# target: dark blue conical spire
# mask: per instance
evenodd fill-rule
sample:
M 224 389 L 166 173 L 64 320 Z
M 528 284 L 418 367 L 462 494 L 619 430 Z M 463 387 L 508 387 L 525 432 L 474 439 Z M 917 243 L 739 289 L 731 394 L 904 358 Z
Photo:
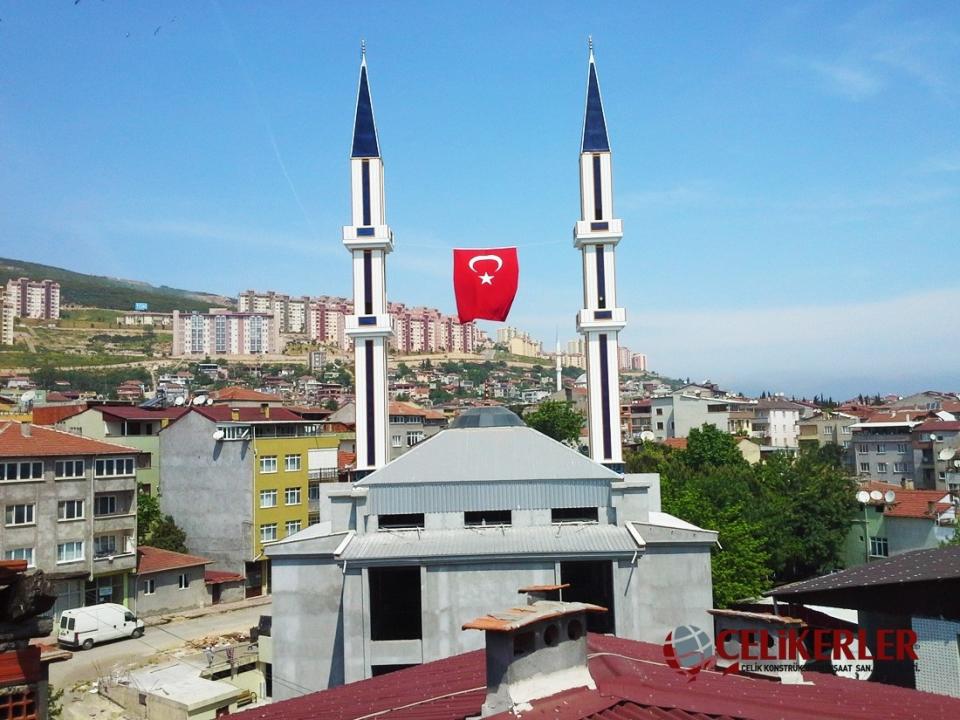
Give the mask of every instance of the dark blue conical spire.
M 367 75 L 367 68 L 364 54 L 361 65 L 356 111 L 352 150 L 351 157 L 357 158 L 362 157 L 380 157 L 379 147 Z
M 589 60 L 588 81 L 582 143 L 582 152 L 606 152 L 610 151 L 594 55 L 591 42 Z

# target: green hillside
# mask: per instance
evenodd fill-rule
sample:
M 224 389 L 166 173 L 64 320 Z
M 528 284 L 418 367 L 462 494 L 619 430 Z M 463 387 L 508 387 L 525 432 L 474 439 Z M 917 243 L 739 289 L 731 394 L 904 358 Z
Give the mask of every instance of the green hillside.
M 61 304 L 124 310 L 131 310 L 136 302 L 148 302 L 150 311 L 167 312 L 174 310 L 204 310 L 214 306 L 234 306 L 231 299 L 211 294 L 177 289 L 164 286 L 156 287 L 148 283 L 80 273 L 51 266 L 0 257 L 0 282 L 5 284 L 9 278 L 28 277 L 35 280 L 50 279 L 59 282 L 61 286 Z

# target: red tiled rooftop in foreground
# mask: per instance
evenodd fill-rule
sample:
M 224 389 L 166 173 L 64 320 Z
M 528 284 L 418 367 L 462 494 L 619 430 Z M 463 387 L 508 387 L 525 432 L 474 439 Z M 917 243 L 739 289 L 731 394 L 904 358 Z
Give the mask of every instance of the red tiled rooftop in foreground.
M 597 690 L 575 689 L 532 702 L 532 709 L 517 715 L 510 712 L 491 716 L 485 720 L 682 720 L 768 720 L 775 717 L 785 720 L 890 720 L 955 718 L 960 711 L 960 700 L 878 683 L 849 680 L 818 673 L 804 673 L 812 685 L 786 685 L 773 681 L 704 671 L 693 681 L 665 665 L 660 645 L 591 634 L 588 639 L 589 665 Z M 240 713 L 243 720 L 353 720 L 374 716 L 381 720 L 458 720 L 479 714 L 486 692 L 484 651 L 476 651 Z M 275 684 L 284 680 L 275 676 Z
M 228 571 L 206 570 L 204 574 L 204 579 L 206 584 L 219 584 L 227 582 L 244 581 L 245 577 L 244 575 Z
M 139 546 L 137 550 L 138 558 L 137 570 L 139 574 L 145 574 L 212 563 L 210 559 L 148 546 Z
M 68 432 L 56 430 L 46 426 L 30 425 L 30 434 L 26 437 L 20 423 L 14 422 L 0 423 L 0 457 L 56 457 L 63 456 L 120 455 L 143 454 L 138 449 L 83 437 Z
M 213 391 L 212 396 L 217 403 L 227 403 L 235 401 L 256 402 L 273 402 L 278 403 L 282 402 L 282 398 L 276 395 L 237 386 L 230 386 L 214 392 Z

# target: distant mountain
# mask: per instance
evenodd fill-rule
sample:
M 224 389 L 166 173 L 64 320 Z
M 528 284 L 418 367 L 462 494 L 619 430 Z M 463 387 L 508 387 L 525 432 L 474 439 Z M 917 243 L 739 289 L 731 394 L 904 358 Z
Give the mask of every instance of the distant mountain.
M 157 287 L 144 282 L 85 274 L 51 266 L 0 257 L 0 281 L 5 285 L 9 278 L 28 277 L 35 280 L 50 279 L 59 282 L 61 286 L 61 304 L 123 310 L 132 310 L 134 303 L 143 302 L 148 303 L 150 311 L 167 312 L 174 310 L 203 310 L 217 306 L 234 307 L 234 299 L 208 293 L 184 290 L 163 286 Z

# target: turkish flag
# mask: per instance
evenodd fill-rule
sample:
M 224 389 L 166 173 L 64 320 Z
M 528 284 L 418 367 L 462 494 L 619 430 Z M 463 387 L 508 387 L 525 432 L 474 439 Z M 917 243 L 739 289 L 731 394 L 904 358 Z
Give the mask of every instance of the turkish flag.
M 476 319 L 504 321 L 507 317 L 517 291 L 519 272 L 517 248 L 512 247 L 487 249 L 453 249 L 454 269 L 454 284 L 459 320 L 463 323 Z

